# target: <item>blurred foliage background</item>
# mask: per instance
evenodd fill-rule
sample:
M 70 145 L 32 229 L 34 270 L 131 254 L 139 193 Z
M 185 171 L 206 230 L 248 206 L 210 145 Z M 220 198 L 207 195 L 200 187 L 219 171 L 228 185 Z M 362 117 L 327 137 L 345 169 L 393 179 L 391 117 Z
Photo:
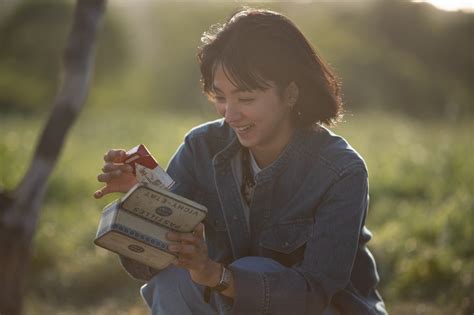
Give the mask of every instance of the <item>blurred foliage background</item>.
M 334 131 L 345 137 L 367 160 L 371 183 L 371 202 L 367 225 L 375 235 L 370 245 L 376 257 L 381 278 L 380 289 L 392 314 L 471 314 L 474 310 L 474 158 L 473 140 L 474 104 L 474 13 L 440 11 L 429 5 L 399 0 L 386 0 L 260 3 L 195 1 L 112 1 L 108 7 L 98 46 L 95 75 L 87 105 L 73 129 L 55 172 L 51 178 L 37 233 L 29 278 L 26 314 L 143 314 L 147 311 L 138 294 L 139 283 L 128 278 L 114 255 L 92 245 L 102 207 L 119 196 L 108 196 L 99 201 L 93 199 L 92 194 L 99 186 L 95 178 L 101 167 L 102 154 L 111 147 L 129 148 L 139 143 L 146 143 L 162 165 L 166 164 L 186 132 L 193 126 L 217 116 L 201 91 L 196 54 L 202 32 L 212 24 L 223 21 L 236 8 L 245 4 L 279 10 L 297 23 L 342 80 L 347 113 L 344 120 Z M 24 173 L 59 83 L 60 59 L 72 18 L 74 1 L 20 1 L 6 0 L 0 4 L 0 188 L 13 189 Z

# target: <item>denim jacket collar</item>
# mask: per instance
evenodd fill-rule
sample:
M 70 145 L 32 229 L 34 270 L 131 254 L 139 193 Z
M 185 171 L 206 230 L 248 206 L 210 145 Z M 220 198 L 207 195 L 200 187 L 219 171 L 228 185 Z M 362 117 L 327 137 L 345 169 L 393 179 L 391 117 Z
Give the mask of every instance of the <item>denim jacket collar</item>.
M 306 131 L 302 128 L 296 127 L 294 132 L 289 142 L 274 162 L 257 174 L 256 181 L 261 182 L 266 182 L 285 169 L 290 159 L 294 157 L 295 152 L 302 150 L 304 135 Z M 241 145 L 235 133 L 232 131 L 229 144 L 225 147 L 213 157 L 213 165 L 216 171 L 223 168 L 225 164 L 229 164 L 231 160 L 237 153 L 240 149 Z

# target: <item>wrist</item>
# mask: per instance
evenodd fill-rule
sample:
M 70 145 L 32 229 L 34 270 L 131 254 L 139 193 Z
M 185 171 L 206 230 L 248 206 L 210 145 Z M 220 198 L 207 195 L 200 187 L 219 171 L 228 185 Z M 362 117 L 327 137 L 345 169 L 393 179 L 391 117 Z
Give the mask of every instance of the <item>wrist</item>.
M 221 273 L 219 281 L 217 285 L 213 287 L 211 287 L 211 291 L 212 290 L 219 293 L 225 294 L 225 292 L 229 293 L 228 289 L 232 287 L 233 283 L 233 276 L 231 270 L 226 267 L 226 266 L 222 265 Z
M 213 269 L 212 274 L 209 278 L 209 283 L 208 281 L 207 286 L 212 287 L 218 285 L 221 278 L 222 273 L 223 269 L 224 266 L 222 264 L 214 262 L 214 266 Z
M 219 283 L 222 271 L 223 266 L 219 263 L 209 260 L 205 267 L 203 268 L 201 272 L 197 273 L 193 272 L 191 274 L 193 281 L 202 285 L 212 287 L 216 286 Z

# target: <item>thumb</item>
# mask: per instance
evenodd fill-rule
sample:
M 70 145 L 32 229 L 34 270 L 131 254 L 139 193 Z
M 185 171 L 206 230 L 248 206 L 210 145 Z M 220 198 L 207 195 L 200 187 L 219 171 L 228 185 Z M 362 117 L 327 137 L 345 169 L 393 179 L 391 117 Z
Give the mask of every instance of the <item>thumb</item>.
M 111 193 L 111 192 L 108 186 L 105 186 L 95 192 L 94 195 L 95 198 L 98 199 L 102 198 L 104 196 L 109 193 Z
M 198 224 L 194 230 L 194 232 L 193 234 L 201 239 L 204 239 L 204 225 L 202 222 Z

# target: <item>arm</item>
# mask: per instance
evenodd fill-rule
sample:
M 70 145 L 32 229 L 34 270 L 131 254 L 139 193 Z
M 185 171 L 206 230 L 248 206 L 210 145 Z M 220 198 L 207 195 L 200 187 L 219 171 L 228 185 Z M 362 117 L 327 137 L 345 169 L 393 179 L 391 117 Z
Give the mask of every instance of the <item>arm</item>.
M 195 160 L 193 156 L 193 151 L 190 142 L 189 135 L 185 137 L 185 141 L 180 146 L 174 155 L 171 159 L 169 164 L 167 168 L 167 172 L 175 182 L 175 184 L 171 189 L 171 191 L 179 195 L 190 199 L 194 199 L 194 195 L 196 187 L 196 179 L 194 173 L 194 166 Z
M 266 273 L 249 271 L 237 268 L 232 268 L 234 279 L 234 311 L 238 313 L 256 312 L 260 313 L 276 313 L 280 310 L 287 309 L 289 302 L 295 314 L 320 314 L 326 308 L 334 294 L 345 287 L 349 281 L 358 245 L 359 237 L 367 207 L 368 187 L 366 168 L 359 166 L 351 168 L 340 174 L 326 194 L 325 198 L 316 210 L 314 221 L 313 232 L 306 245 L 303 261 L 299 264 L 279 272 Z

